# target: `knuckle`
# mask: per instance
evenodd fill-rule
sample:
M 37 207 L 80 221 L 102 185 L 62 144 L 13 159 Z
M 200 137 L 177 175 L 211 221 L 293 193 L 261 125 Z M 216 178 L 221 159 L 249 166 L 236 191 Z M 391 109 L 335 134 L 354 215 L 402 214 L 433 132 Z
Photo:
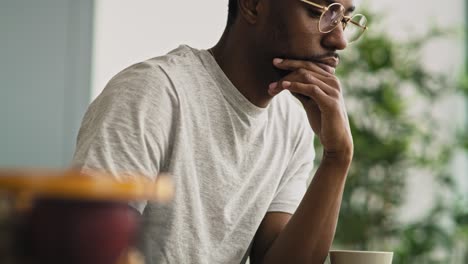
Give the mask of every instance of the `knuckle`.
M 315 78 L 310 72 L 308 73 L 304 76 L 306 82 L 310 83 L 314 83 L 315 79 Z
M 329 76 L 327 79 L 328 82 L 331 86 L 336 87 L 339 89 L 341 89 L 341 85 L 337 77 L 335 76 Z
M 340 91 L 339 91 L 335 89 L 331 89 L 329 93 L 329 95 L 335 98 L 339 98 L 340 96 Z
M 320 91 L 320 87 L 316 85 L 310 85 L 308 91 L 309 89 L 309 93 L 311 93 L 311 94 L 316 96 L 320 94 L 319 89 Z
M 308 70 L 305 69 L 305 68 L 302 68 L 298 69 L 298 72 L 299 74 L 304 76 L 305 75 L 309 74 Z
M 306 60 L 305 65 L 308 69 L 314 69 L 315 66 L 317 66 L 313 63 L 309 61 L 307 61 Z
M 311 89 L 313 93 L 318 93 L 318 92 L 320 88 L 320 87 L 314 84 L 312 86 L 311 84 Z
M 299 73 L 301 77 L 302 80 L 307 83 L 313 83 L 315 79 L 312 73 L 309 71 L 305 69 L 301 68 L 299 71 Z

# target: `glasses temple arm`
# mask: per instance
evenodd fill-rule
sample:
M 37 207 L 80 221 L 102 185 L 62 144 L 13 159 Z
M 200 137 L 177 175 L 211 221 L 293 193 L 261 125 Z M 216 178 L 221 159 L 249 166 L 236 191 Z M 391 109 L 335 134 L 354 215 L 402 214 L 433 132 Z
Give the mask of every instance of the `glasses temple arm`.
M 363 30 L 367 30 L 368 28 L 367 26 L 363 26 L 356 22 L 350 19 L 352 18 L 348 17 L 345 17 L 346 21 L 346 23 L 350 23 L 349 22 L 359 27 L 365 29 Z
M 300 1 L 313 6 L 320 9 L 325 10 L 328 8 L 321 5 L 315 3 L 307 0 L 300 0 Z

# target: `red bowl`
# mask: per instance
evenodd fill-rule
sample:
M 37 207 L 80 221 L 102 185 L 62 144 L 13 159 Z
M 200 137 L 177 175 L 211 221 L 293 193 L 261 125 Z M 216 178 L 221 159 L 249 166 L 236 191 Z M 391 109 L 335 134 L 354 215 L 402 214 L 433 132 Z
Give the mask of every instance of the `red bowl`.
M 116 264 L 121 257 L 125 254 L 127 250 L 135 245 L 140 221 L 140 214 L 125 203 L 120 202 L 48 199 L 40 199 L 35 202 L 30 212 L 22 216 L 22 224 L 18 226 L 16 238 L 19 238 L 16 249 L 22 249 L 23 253 L 17 250 L 17 255 L 21 255 L 22 263 L 73 264 Z
M 79 171 L 70 170 L 64 171 L 38 170 L 0 170 L 0 264 L 106 264 L 127 263 L 119 259 L 134 255 L 126 254 L 135 244 L 141 217 L 139 212 L 128 205 L 128 201 L 153 201 L 164 202 L 172 197 L 173 187 L 169 177 L 158 175 L 157 180 L 153 181 L 143 175 L 131 174 L 112 175 L 101 172 L 93 172 L 94 177 L 84 175 Z

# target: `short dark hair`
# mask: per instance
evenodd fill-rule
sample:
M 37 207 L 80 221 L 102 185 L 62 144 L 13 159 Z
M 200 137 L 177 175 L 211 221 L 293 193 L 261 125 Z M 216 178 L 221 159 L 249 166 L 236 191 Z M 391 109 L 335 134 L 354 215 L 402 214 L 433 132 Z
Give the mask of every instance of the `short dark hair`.
M 228 27 L 231 26 L 234 22 L 237 16 L 238 10 L 238 5 L 237 0 L 229 0 L 228 11 L 228 16 L 227 25 Z

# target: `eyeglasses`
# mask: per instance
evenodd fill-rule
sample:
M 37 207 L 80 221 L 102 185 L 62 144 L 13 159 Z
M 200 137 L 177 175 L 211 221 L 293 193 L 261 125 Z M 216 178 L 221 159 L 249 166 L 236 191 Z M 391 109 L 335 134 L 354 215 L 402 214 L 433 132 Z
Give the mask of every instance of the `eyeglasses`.
M 298 0 L 321 10 L 322 12 L 319 19 L 318 28 L 321 33 L 328 33 L 332 31 L 341 23 L 343 28 L 343 32 L 346 40 L 349 43 L 353 42 L 359 39 L 368 28 L 367 25 L 367 19 L 364 15 L 360 14 L 356 14 L 351 17 L 344 15 L 346 9 L 339 3 L 333 3 L 328 6 L 323 6 L 315 3 L 308 0 Z

